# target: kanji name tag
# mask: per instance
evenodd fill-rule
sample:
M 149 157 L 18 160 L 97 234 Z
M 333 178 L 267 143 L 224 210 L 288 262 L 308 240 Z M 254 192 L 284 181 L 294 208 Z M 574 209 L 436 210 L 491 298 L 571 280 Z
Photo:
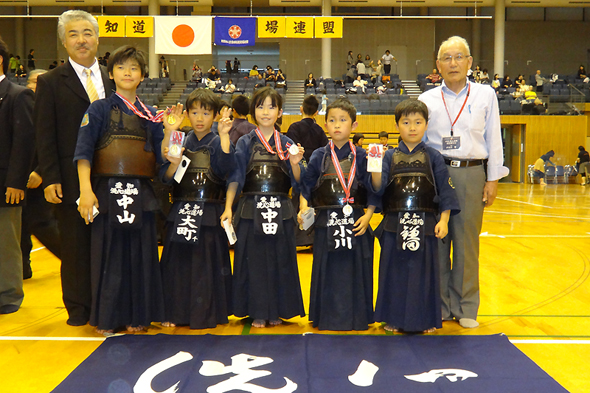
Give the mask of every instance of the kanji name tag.
M 352 230 L 354 226 L 354 215 L 345 215 L 341 209 L 337 209 L 335 210 L 328 210 L 328 220 L 327 224 L 328 240 L 328 251 L 352 250 L 355 244 L 356 239 Z
M 459 149 L 461 145 L 460 140 L 460 136 L 453 136 L 449 137 L 443 137 L 442 140 L 442 149 L 445 150 L 455 150 Z
M 398 215 L 398 239 L 397 246 L 398 250 L 402 250 L 417 251 L 421 248 L 424 241 L 424 234 L 425 212 L 400 212 Z
M 203 214 L 204 202 L 188 202 L 179 205 L 178 208 L 174 224 L 174 228 L 171 234 L 171 240 L 175 242 L 196 244 L 199 238 L 199 236 Z
M 255 208 L 254 219 L 255 233 L 273 236 L 282 233 L 282 225 L 281 202 L 280 197 L 255 195 Z
M 143 211 L 141 201 L 142 201 L 140 183 L 140 179 L 116 178 L 111 178 L 108 183 L 109 189 L 109 214 L 111 225 L 121 229 L 133 229 L 140 228 L 142 223 L 142 215 Z
M 178 131 L 172 131 L 170 136 L 169 147 L 168 155 L 171 157 L 180 157 L 182 153 L 182 149 L 185 136 L 184 132 Z
M 368 153 L 367 172 L 373 172 L 382 173 L 383 148 L 383 144 L 369 144 Z

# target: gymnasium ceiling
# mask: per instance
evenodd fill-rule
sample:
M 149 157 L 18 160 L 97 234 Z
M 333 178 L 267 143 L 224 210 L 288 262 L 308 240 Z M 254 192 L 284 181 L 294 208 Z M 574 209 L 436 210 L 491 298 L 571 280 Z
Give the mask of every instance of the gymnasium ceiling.
M 497 0 L 332 0 L 332 7 L 461 7 L 465 8 L 480 7 L 493 7 Z M 320 7 L 323 0 L 188 0 L 158 0 L 160 5 L 199 6 L 232 7 L 266 7 L 270 6 L 277 7 Z M 58 6 L 62 7 L 109 6 L 147 6 L 149 0 L 0 0 L 0 6 Z M 590 0 L 504 0 L 506 7 L 590 7 Z

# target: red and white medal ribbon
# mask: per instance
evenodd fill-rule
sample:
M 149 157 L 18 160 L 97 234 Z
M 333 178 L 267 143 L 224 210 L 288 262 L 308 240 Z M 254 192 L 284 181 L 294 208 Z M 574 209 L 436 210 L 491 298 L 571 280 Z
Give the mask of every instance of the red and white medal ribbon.
M 278 154 L 280 160 L 284 161 L 288 159 L 289 155 L 288 150 L 282 152 L 279 134 L 277 130 L 274 130 L 275 145 L 277 152 L 274 151 L 260 130 L 256 127 L 256 133 L 258 137 L 269 153 L 274 154 Z M 291 146 L 288 142 L 286 145 L 287 149 Z
M 356 150 L 354 146 L 350 140 L 349 142 L 350 148 L 353 155 L 353 160 L 349 174 L 348 183 L 347 185 L 346 183 L 342 169 L 339 161 L 334 149 L 334 145 L 333 141 L 330 141 L 331 156 L 333 164 L 335 168 L 340 182 L 344 190 L 345 194 L 344 203 L 354 203 L 354 198 L 350 196 L 351 189 L 356 173 Z
M 464 102 L 459 112 L 454 121 L 452 121 L 449 111 L 447 107 L 443 91 L 441 90 L 441 94 L 444 106 L 450 121 L 451 125 L 451 136 L 453 136 L 453 130 L 454 126 L 462 113 L 463 110 L 466 104 L 470 94 L 470 84 L 471 83 L 467 82 L 468 88 L 467 94 Z
M 133 113 L 140 117 L 145 119 L 154 123 L 162 122 L 162 119 L 166 111 L 162 111 L 156 115 L 152 115 L 150 111 L 136 95 L 136 99 L 139 103 L 145 112 L 145 114 L 138 110 L 135 105 L 125 98 L 117 93 L 115 93 L 126 105 L 129 109 L 133 111 Z

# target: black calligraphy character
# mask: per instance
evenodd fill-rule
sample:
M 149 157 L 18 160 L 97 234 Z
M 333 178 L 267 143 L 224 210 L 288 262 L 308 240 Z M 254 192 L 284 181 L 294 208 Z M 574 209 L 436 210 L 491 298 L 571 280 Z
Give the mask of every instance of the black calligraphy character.
M 327 22 L 323 22 L 323 30 L 324 34 L 328 34 L 329 33 L 334 34 L 334 22 L 332 21 L 325 21 Z
M 306 28 L 306 24 L 304 21 L 300 21 L 298 22 L 294 22 L 295 26 L 294 27 L 294 33 L 297 34 L 304 34 L 306 33 L 305 28 Z
M 272 34 L 276 34 L 278 30 L 278 21 L 276 20 L 270 20 L 272 21 L 267 21 L 266 26 L 266 31 L 272 33 Z
M 117 22 L 113 23 L 111 23 L 108 19 L 105 24 L 106 29 L 106 33 L 112 32 L 115 33 L 118 31 L 118 24 Z
M 145 34 L 146 32 L 144 29 L 145 21 L 143 20 L 139 20 L 141 21 L 134 21 L 133 24 L 134 33 Z

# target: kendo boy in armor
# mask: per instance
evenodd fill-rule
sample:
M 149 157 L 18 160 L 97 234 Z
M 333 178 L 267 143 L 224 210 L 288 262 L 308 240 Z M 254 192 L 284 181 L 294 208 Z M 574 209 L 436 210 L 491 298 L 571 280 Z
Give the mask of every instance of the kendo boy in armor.
M 167 234 L 162 255 L 161 264 L 166 316 L 164 326 L 188 325 L 192 329 L 214 328 L 219 324 L 228 324 L 228 316 L 232 315 L 231 300 L 232 281 L 229 248 L 225 232 L 219 220 L 225 208 L 226 178 L 235 168 L 234 147 L 228 136 L 232 123 L 229 117 L 230 111 L 227 107 L 222 111 L 218 126 L 219 136 L 212 133 L 211 128 L 218 111 L 218 99 L 211 90 L 200 88 L 192 92 L 186 101 L 186 113 L 175 110 L 165 118 L 177 128 L 187 115 L 192 128 L 185 139 L 183 155 L 190 160 L 182 177 L 173 181 L 173 205 L 167 221 Z M 167 128 L 163 146 L 167 146 L 170 135 Z M 177 161 L 169 166 L 175 170 L 179 167 Z M 169 147 L 164 147 L 165 156 L 169 155 Z
M 326 127 L 332 140 L 324 147 L 316 149 L 312 155 L 304 177 L 300 211 L 298 218 L 302 223 L 302 217 L 310 206 L 315 209 L 315 229 L 309 318 L 313 326 L 323 330 L 367 330 L 369 324 L 373 323 L 373 261 L 374 237 L 369 222 L 379 202 L 378 196 L 371 191 L 372 177 L 381 182 L 381 174 L 370 175 L 367 171 L 367 154 L 362 147 L 354 146 L 350 140 L 350 135 L 357 127 L 355 107 L 346 99 L 338 99 L 327 107 Z
M 460 209 L 454 188 L 442 155 L 434 149 L 426 146 L 422 141 L 428 122 L 428 110 L 425 104 L 415 99 L 408 99 L 399 104 L 395 111 L 396 126 L 399 131 L 401 139 L 398 147 L 385 152 L 382 164 L 382 202 L 384 218 L 377 231 L 381 246 L 378 296 L 375 308 L 375 320 L 386 322 L 385 329 L 389 331 L 420 332 L 429 333 L 442 326 L 438 256 L 437 249 L 438 239 L 444 239 L 448 232 L 448 222 L 451 214 L 457 214 Z
M 109 74 L 116 84 L 116 93 L 107 98 L 93 102 L 83 118 L 76 147 L 74 161 L 77 165 L 80 182 L 79 212 L 87 224 L 91 224 L 91 267 L 92 299 L 90 324 L 97 327 L 97 333 L 108 334 L 123 327 L 132 332 L 143 330 L 153 321 L 162 321 L 164 317 L 164 307 L 158 253 L 154 212 L 158 209 L 158 202 L 151 185 L 151 180 L 156 174 L 156 164 L 162 164 L 161 143 L 164 136 L 161 118 L 164 113 L 156 114 L 156 110 L 143 104 L 136 95 L 136 89 L 146 73 L 145 55 L 133 46 L 122 46 L 111 55 L 108 67 Z M 168 171 L 167 176 L 171 177 L 174 172 L 168 165 L 163 165 L 161 171 Z M 98 215 L 94 216 L 93 209 L 97 209 Z
M 282 97 L 271 87 L 257 89 L 252 98 L 250 111 L 258 127 L 238 140 L 236 148 L 236 169 L 230 177 L 226 199 L 226 209 L 220 220 L 232 219 L 232 205 L 236 195 L 242 193 L 234 217 L 237 239 L 235 250 L 233 278 L 233 314 L 238 317 L 249 316 L 254 319 L 252 326 L 258 328 L 281 324 L 282 320 L 305 315 L 302 298 L 297 262 L 295 235 L 296 213 L 293 209 L 289 194 L 290 188 L 297 188 L 303 172 L 303 160 L 304 148 L 293 143 L 291 139 L 277 131 L 276 124 L 282 114 Z

